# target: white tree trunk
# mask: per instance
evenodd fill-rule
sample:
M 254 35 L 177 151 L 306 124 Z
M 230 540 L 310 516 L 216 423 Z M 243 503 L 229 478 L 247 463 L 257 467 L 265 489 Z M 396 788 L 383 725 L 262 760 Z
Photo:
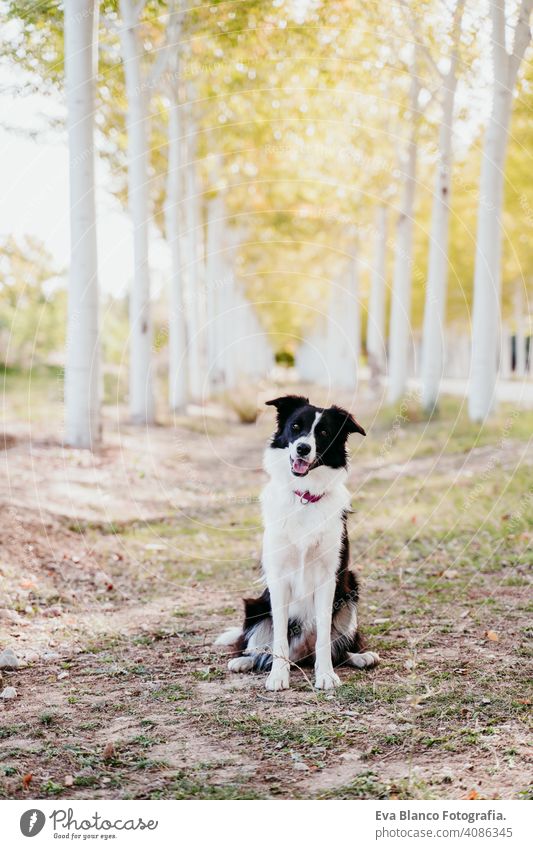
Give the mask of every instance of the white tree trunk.
M 69 278 L 68 317 L 65 381 L 65 439 L 68 444 L 77 447 L 89 448 L 99 441 L 101 435 L 100 412 L 97 259 L 94 168 L 94 92 L 97 64 L 97 33 L 98 7 L 94 0 L 70 0 L 65 5 L 64 19 L 65 33 L 65 59 L 70 186 L 70 236 L 71 248 Z
M 388 399 L 392 404 L 402 396 L 406 388 L 408 373 L 408 352 L 410 332 L 411 293 L 413 257 L 413 225 L 418 147 L 418 99 L 420 87 L 417 65 L 416 49 L 411 74 L 410 109 L 412 124 L 406 152 L 406 159 L 403 175 L 404 180 L 403 192 L 397 225 L 391 311 L 389 354 L 389 376 Z
M 516 329 L 515 333 L 516 345 L 516 365 L 515 372 L 516 376 L 522 378 L 526 376 L 526 339 L 525 324 L 524 305 L 520 280 L 517 285 L 517 290 L 515 296 L 515 321 Z
M 224 282 L 223 278 L 224 268 L 224 262 L 222 246 L 224 223 L 224 202 L 220 192 L 208 202 L 207 213 L 206 277 L 206 309 L 207 331 L 207 380 L 210 392 L 219 387 L 221 366 L 220 359 L 220 321 L 219 312 L 220 304 L 219 291 Z
M 386 285 L 387 237 L 387 208 L 384 204 L 377 208 L 376 215 L 374 248 L 368 318 L 367 340 L 368 362 L 375 381 L 384 370 L 386 358 L 385 327 Z
M 357 387 L 360 346 L 360 316 L 357 256 L 353 256 L 342 282 L 332 287 L 328 318 L 327 345 L 327 355 L 330 386 L 352 391 Z
M 533 0 L 522 0 L 518 19 L 515 29 L 513 54 L 508 53 L 505 46 L 505 0 L 491 0 L 494 78 L 492 110 L 485 134 L 480 183 L 474 281 L 474 293 L 472 331 L 472 360 L 468 403 L 470 419 L 482 422 L 489 414 L 493 405 L 496 385 L 498 353 L 500 349 L 501 230 L 505 160 L 512 105 L 512 95 L 521 60 L 531 37 L 529 22 Z
M 171 250 L 171 268 L 169 310 L 169 403 L 171 411 L 182 412 L 186 409 L 188 368 L 187 355 L 187 333 L 185 315 L 185 304 L 183 294 L 184 277 L 181 258 L 180 224 L 181 220 L 180 212 L 181 190 L 183 183 L 181 167 L 180 108 L 178 100 L 178 84 L 170 86 L 170 99 L 168 117 L 168 140 L 169 148 L 166 217 L 167 240 Z
M 151 360 L 152 337 L 151 326 L 149 252 L 149 224 L 150 212 L 148 182 L 149 151 L 148 146 L 148 108 L 141 66 L 142 47 L 139 37 L 139 5 L 131 0 L 120 0 L 122 23 L 120 31 L 127 96 L 128 170 L 128 199 L 132 224 L 134 255 L 134 276 L 130 299 L 130 363 L 129 404 L 131 420 L 137 424 L 152 423 L 154 418 Z
M 500 365 L 500 375 L 502 379 L 507 380 L 512 376 L 512 334 L 509 329 L 509 326 L 502 326 L 501 342 Z
M 439 156 L 432 210 L 432 219 L 422 343 L 422 365 L 421 374 L 423 407 L 428 410 L 433 409 L 437 402 L 444 363 L 445 339 L 445 313 L 448 265 L 449 220 L 451 192 L 451 177 L 453 122 L 457 75 L 458 52 L 464 0 L 458 0 L 454 17 L 452 54 L 450 58 L 450 68 L 443 82 L 442 116 L 439 132 Z
M 201 241 L 198 189 L 196 170 L 196 138 L 191 107 L 187 109 L 189 137 L 187 147 L 187 160 L 185 173 L 186 199 L 185 215 L 187 234 L 186 238 L 187 256 L 186 268 L 187 272 L 188 332 L 189 370 L 189 389 L 192 400 L 201 402 L 205 393 L 205 365 L 203 353 L 205 329 L 204 314 L 204 294 L 202 290 Z

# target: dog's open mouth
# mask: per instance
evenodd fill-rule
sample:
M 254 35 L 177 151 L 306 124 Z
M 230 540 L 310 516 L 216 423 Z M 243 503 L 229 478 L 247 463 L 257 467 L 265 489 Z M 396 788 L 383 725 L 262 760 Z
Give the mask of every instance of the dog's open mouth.
M 291 470 L 293 474 L 299 476 L 303 476 L 307 474 L 313 464 L 307 460 L 303 458 L 295 458 L 297 459 L 290 458 Z

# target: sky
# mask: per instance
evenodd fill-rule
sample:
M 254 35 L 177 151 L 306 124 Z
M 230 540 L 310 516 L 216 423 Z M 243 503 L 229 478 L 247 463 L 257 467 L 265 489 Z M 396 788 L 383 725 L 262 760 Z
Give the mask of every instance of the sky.
M 0 238 L 10 235 L 21 237 L 30 234 L 40 238 L 60 269 L 67 269 L 69 260 L 68 155 L 66 132 L 60 128 L 50 128 L 50 120 L 63 120 L 64 106 L 60 99 L 36 94 L 23 94 L 24 72 L 8 69 L 3 65 L 0 69 Z M 133 249 L 128 215 L 105 186 L 110 182 L 106 162 L 97 162 L 97 203 L 99 280 L 102 291 L 118 297 L 127 293 L 133 269 L 132 254 Z M 151 260 L 156 294 L 169 262 L 167 247 L 154 228 L 151 240 Z

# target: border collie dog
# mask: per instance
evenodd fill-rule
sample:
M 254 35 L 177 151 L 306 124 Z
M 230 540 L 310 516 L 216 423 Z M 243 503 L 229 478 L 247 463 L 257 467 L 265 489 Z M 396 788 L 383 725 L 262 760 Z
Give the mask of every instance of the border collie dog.
M 290 664 L 315 664 L 315 687 L 330 690 L 341 683 L 333 667 L 344 664 L 361 669 L 374 666 L 378 661 L 377 653 L 363 650 L 357 626 L 358 585 L 356 576 L 349 568 L 349 545 L 346 524 L 351 499 L 346 486 L 348 460 L 346 448 L 347 437 L 353 433 L 365 434 L 364 430 L 347 411 L 335 406 L 325 409 L 311 405 L 306 397 L 289 395 L 267 402 L 277 410 L 277 428 L 264 454 L 264 467 L 270 478 L 261 496 L 264 527 L 262 570 L 267 587 L 258 599 L 244 599 L 245 619 L 242 628 L 231 629 L 217 639 L 217 644 L 232 646 L 237 654 L 227 666 L 232 672 L 269 671 L 266 688 L 274 691 L 288 688 Z

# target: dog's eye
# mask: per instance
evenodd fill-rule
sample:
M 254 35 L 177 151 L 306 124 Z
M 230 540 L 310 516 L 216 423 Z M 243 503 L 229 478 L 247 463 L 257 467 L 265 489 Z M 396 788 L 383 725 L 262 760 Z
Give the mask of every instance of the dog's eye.
M 323 429 L 320 431 L 320 435 L 323 437 L 327 437 L 328 435 L 328 434 L 327 430 Z
M 300 430 L 300 425 L 297 423 L 293 423 L 292 426 L 292 431 L 295 432 L 299 432 Z

